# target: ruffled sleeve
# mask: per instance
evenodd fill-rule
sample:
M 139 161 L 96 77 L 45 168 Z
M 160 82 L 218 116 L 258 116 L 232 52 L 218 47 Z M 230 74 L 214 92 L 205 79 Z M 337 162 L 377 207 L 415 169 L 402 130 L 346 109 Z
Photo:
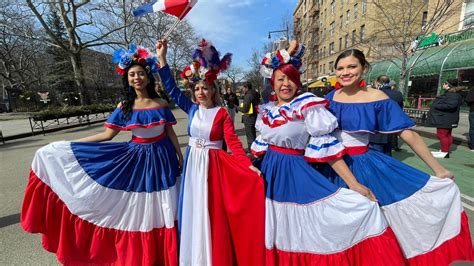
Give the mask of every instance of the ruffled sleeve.
M 331 134 L 338 126 L 336 118 L 326 109 L 324 105 L 319 104 L 310 107 L 303 111 L 303 114 L 305 118 L 305 124 L 308 132 L 311 136 L 305 150 L 305 160 L 312 162 L 326 162 L 340 158 L 345 154 L 345 147 Z
M 110 115 L 105 124 L 106 127 L 114 129 L 119 130 L 127 131 L 136 128 L 150 128 L 155 126 L 164 125 L 172 125 L 176 124 L 176 119 L 173 114 L 169 108 L 165 107 L 166 108 L 136 109 L 132 111 L 130 119 L 126 120 L 124 114 L 120 108 L 115 109 L 113 113 Z
M 377 122 L 376 124 L 375 133 L 393 133 L 403 131 L 403 130 L 415 127 L 415 124 L 395 101 L 388 99 L 376 103 L 375 106 L 376 118 Z
M 122 128 L 126 126 L 126 121 L 125 121 L 123 113 L 120 108 L 116 108 L 114 111 L 108 118 L 104 125 L 109 128 L 121 130 L 119 129 Z
M 251 153 L 256 157 L 260 157 L 264 155 L 268 149 L 269 145 L 263 138 L 262 135 L 259 135 L 254 141 L 251 146 Z

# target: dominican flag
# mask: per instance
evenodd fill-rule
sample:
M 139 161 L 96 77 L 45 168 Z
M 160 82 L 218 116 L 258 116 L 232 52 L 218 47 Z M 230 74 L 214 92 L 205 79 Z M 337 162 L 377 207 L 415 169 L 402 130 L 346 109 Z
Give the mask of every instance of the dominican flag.
M 145 15 L 149 13 L 161 11 L 177 17 L 180 19 L 184 18 L 191 9 L 195 4 L 198 0 L 159 0 L 139 7 L 133 11 L 133 15 L 136 17 Z

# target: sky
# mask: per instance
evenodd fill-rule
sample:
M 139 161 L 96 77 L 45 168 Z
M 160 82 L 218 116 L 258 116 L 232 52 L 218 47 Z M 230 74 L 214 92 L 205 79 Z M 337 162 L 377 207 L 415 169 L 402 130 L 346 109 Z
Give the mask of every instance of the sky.
M 199 0 L 185 18 L 192 25 L 198 36 L 210 40 L 221 54 L 229 52 L 233 53 L 233 59 L 232 64 L 241 67 L 245 70 L 249 69 L 247 61 L 251 56 L 253 49 L 262 50 L 265 43 L 268 43 L 268 31 L 281 30 L 281 24 L 285 17 L 293 20 L 293 13 L 299 0 Z M 274 33 L 271 40 L 275 40 L 286 34 L 284 33 Z

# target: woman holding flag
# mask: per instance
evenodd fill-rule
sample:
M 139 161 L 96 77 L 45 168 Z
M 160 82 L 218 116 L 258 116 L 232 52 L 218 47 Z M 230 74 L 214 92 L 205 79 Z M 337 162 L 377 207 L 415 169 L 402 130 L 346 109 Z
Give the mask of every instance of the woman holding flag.
M 219 106 L 219 95 L 214 83 L 220 70 L 226 69 L 230 63 L 230 53 L 221 58 L 218 52 L 210 43 L 203 39 L 193 54 L 193 64 L 185 69 L 181 76 L 192 83 L 194 103 L 183 94 L 176 84 L 166 60 L 167 50 L 167 42 L 165 38 L 157 43 L 157 54 L 159 55 L 161 68 L 159 74 L 166 90 L 180 108 L 188 114 L 188 125 L 189 143 L 186 153 L 179 198 L 178 225 L 180 236 L 180 248 L 179 261 L 180 265 L 250 265 L 260 266 L 264 264 L 264 196 L 263 179 L 259 176 L 260 172 L 252 164 L 246 155 L 234 129 L 233 121 L 225 108 Z M 221 149 L 224 139 L 232 155 Z

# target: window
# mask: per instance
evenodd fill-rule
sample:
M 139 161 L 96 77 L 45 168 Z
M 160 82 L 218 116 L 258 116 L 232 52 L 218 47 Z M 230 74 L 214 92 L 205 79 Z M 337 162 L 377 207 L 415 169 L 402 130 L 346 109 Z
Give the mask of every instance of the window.
M 323 64 L 323 71 L 321 72 L 325 72 L 326 68 L 326 64 Z
M 334 63 L 332 60 L 330 63 L 329 61 L 328 68 L 328 72 L 332 72 L 331 71 L 333 67 Z
M 323 58 L 323 51 L 321 47 L 320 49 L 319 58 Z
M 349 23 L 350 19 L 350 10 L 347 10 L 346 13 L 346 25 Z
M 329 45 L 329 55 L 331 55 L 335 53 L 334 46 L 334 42 L 331 42 Z
M 365 38 L 365 25 L 361 25 L 363 26 L 360 26 L 360 41 L 362 42 Z
M 358 6 L 357 2 L 354 6 L 354 20 L 356 20 L 358 16 Z
M 367 0 L 362 0 L 362 15 L 365 16 L 367 12 Z
M 423 30 L 427 23 L 427 19 L 428 13 L 426 10 L 424 13 L 423 11 L 422 20 L 422 30 Z
M 355 45 L 356 41 L 356 30 L 353 30 L 352 33 L 352 45 Z
M 332 22 L 330 25 L 330 35 L 332 38 L 335 32 L 335 22 Z
M 326 54 L 326 46 L 324 46 L 323 49 L 323 55 L 325 58 Z
M 343 37 L 339 38 L 339 50 L 337 51 L 341 51 L 342 49 L 342 38 Z
M 340 17 L 340 21 L 339 28 L 342 29 L 343 25 L 343 19 L 344 21 L 343 16 L 342 14 Z
M 336 11 L 335 8 L 336 8 L 336 4 L 335 0 L 332 0 L 331 5 L 331 14 L 334 15 Z
M 345 41 L 344 39 L 345 44 L 345 48 L 349 47 L 348 46 L 349 40 L 349 36 L 347 33 L 345 36 Z

